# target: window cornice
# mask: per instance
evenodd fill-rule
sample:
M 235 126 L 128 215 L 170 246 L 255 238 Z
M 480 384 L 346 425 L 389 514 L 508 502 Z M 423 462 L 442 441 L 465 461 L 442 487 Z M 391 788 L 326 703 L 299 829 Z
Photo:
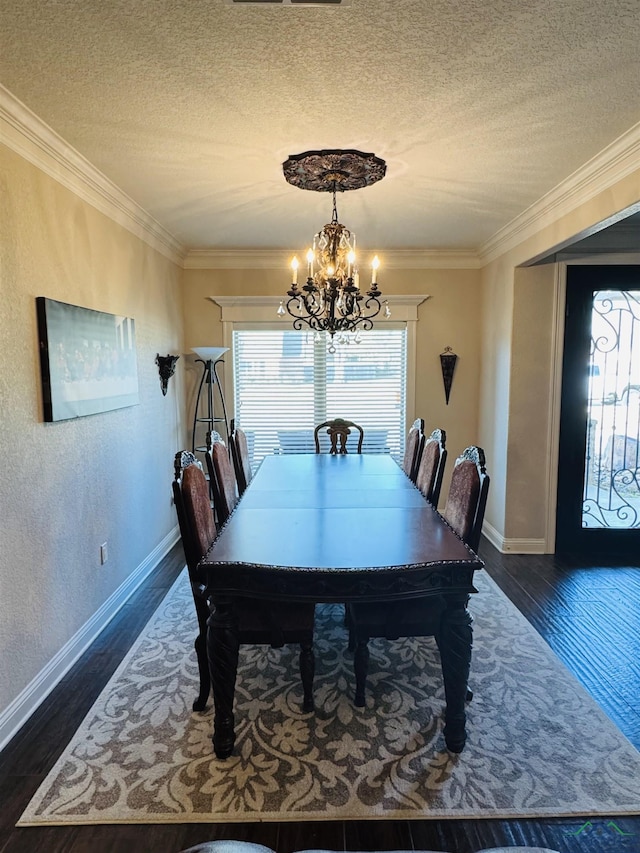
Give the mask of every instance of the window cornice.
M 276 319 L 276 310 L 282 298 L 277 296 L 209 296 L 210 300 L 221 308 L 221 319 L 223 323 L 256 322 L 272 322 Z M 382 317 L 375 318 L 375 325 L 384 325 L 385 323 L 416 322 L 418 318 L 417 313 L 418 306 L 430 298 L 428 294 L 410 295 L 398 295 L 392 294 L 388 299 L 392 317 L 388 320 Z

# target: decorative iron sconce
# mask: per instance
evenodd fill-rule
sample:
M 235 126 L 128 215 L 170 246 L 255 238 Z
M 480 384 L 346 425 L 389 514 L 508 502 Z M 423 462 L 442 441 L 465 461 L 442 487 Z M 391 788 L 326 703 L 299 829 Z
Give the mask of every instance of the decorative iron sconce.
M 170 378 L 174 374 L 176 363 L 180 356 L 178 355 L 171 355 L 163 356 L 157 354 L 155 361 L 159 368 L 159 372 L 162 394 L 166 396 L 168 388 L 168 382 Z
M 452 350 L 448 345 L 440 356 L 441 365 L 445 394 L 446 403 L 448 406 L 451 387 L 456 363 L 458 357 Z

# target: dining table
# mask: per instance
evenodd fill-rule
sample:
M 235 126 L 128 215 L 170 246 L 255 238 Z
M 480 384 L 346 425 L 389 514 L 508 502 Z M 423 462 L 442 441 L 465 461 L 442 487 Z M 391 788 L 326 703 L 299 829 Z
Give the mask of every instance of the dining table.
M 440 595 L 446 601 L 438 637 L 445 692 L 444 742 L 452 752 L 461 752 L 466 739 L 466 700 L 472 641 L 472 620 L 466 605 L 472 592 L 474 572 L 483 568 L 483 561 L 469 548 L 415 486 L 390 454 L 275 454 L 264 458 L 239 502 L 198 566 L 211 606 L 207 640 L 214 704 L 213 748 L 218 759 L 231 756 L 235 741 L 233 708 L 239 649 L 234 603 L 239 598 L 296 602 L 333 603 L 396 601 Z

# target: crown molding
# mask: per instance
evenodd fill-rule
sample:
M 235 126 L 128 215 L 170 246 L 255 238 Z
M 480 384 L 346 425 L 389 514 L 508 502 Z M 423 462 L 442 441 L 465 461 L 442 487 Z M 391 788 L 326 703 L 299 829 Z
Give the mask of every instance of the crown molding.
M 192 249 L 187 252 L 183 265 L 185 269 L 256 269 L 281 270 L 288 269 L 291 251 L 283 249 L 239 249 Z M 382 253 L 385 270 L 398 269 L 480 269 L 481 263 L 478 253 L 472 250 L 451 251 L 447 250 L 389 250 Z
M 632 173 L 640 170 L 640 122 L 631 128 L 501 229 L 479 248 L 480 265 L 485 265 L 550 225 L 595 197 Z
M 175 263 L 181 266 L 185 255 L 184 247 L 159 223 L 26 106 L 0 84 L 0 126 L 2 143 L 44 172 L 105 215 Z

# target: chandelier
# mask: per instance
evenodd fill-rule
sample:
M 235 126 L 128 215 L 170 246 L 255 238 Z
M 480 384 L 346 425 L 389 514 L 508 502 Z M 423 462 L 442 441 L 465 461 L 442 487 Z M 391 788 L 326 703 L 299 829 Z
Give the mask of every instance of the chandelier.
M 356 236 L 338 221 L 336 194 L 371 185 L 384 177 L 386 170 L 385 161 L 370 154 L 354 150 L 319 150 L 290 156 L 283 164 L 283 171 L 287 182 L 302 189 L 332 193 L 333 207 L 331 222 L 325 225 L 314 237 L 312 246 L 306 254 L 306 283 L 299 287 L 298 282 L 299 261 L 295 256 L 291 262 L 292 284 L 287 293 L 288 299 L 281 301 L 277 312 L 282 318 L 287 312 L 294 318 L 293 327 L 298 330 L 306 328 L 319 332 L 327 332 L 333 339 L 337 332 L 340 336 L 373 328 L 373 319 L 382 311 L 381 292 L 377 284 L 378 256 L 371 261 L 371 280 L 369 289 L 364 295 L 360 289 L 360 278 L 356 254 Z M 383 316 L 390 317 L 390 311 L 385 300 Z

